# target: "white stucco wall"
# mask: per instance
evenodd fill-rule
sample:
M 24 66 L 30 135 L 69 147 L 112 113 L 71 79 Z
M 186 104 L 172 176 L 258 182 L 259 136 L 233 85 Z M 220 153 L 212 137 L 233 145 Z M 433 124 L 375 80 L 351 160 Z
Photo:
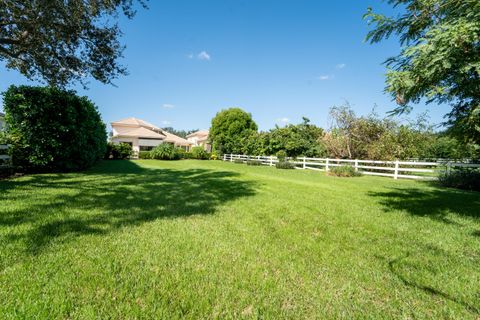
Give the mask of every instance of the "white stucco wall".
M 195 137 L 191 137 L 187 138 L 188 141 L 192 143 L 193 143 L 194 146 L 198 146 L 198 137 L 194 136 Z

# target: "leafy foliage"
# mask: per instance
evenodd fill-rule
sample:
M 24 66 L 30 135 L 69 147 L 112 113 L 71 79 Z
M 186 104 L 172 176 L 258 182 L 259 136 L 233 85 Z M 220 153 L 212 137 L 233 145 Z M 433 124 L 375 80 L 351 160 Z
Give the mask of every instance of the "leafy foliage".
M 243 141 L 248 138 L 259 129 L 258 128 L 251 115 L 239 108 L 231 108 L 218 112 L 212 120 L 211 127 L 209 133 L 209 138 L 213 144 L 213 149 L 221 152 L 222 153 L 241 153 L 243 148 Z
M 418 158 L 427 159 L 443 158 L 454 159 L 468 158 L 475 159 L 480 157 L 480 146 L 455 137 L 450 130 L 438 133 L 433 130 L 433 126 L 428 123 L 428 118 L 426 114 L 421 114 L 415 119 L 401 119 L 390 116 L 381 118 L 374 110 L 366 116 L 357 116 L 348 103 L 343 105 L 331 107 L 330 114 L 331 126 L 327 132 L 311 123 L 306 117 L 302 123 L 283 127 L 277 127 L 267 132 L 251 132 L 244 136 L 234 137 L 235 143 L 240 149 L 240 154 L 255 155 L 276 155 L 280 158 L 305 156 L 310 157 L 325 157 L 336 158 L 389 160 Z
M 139 159 L 152 159 L 151 151 L 140 151 L 138 155 Z
M 311 124 L 309 119 L 304 117 L 303 122 L 297 125 L 290 124 L 284 127 L 277 127 L 269 132 L 268 138 L 269 144 L 269 153 L 274 155 L 277 151 L 282 150 L 286 152 L 287 156 L 293 157 L 300 156 L 305 156 L 309 157 L 322 156 L 325 154 L 325 150 L 317 141 L 322 137 L 324 133 L 323 129 Z
M 180 159 L 181 156 L 176 149 L 173 144 L 167 143 L 162 143 L 154 148 L 150 151 L 152 160 L 153 159 L 162 160 L 176 160 Z
M 85 169 L 91 166 L 104 156 L 106 149 L 106 129 L 94 104 L 85 97 L 78 97 L 74 92 L 51 88 L 24 86 L 11 86 L 4 94 L 4 109 L 6 113 L 7 129 L 9 141 L 12 145 L 12 153 L 14 165 L 33 170 L 52 171 L 69 171 Z
M 296 165 L 292 163 L 287 161 L 280 161 L 276 163 L 275 166 L 278 169 L 295 169 Z
M 116 61 L 122 56 L 123 47 L 118 39 L 121 32 L 117 24 L 110 22 L 123 14 L 131 19 L 135 13 L 133 6 L 134 0 L 108 0 L 86 1 L 82 0 L 64 1 L 40 1 L 17 0 L 13 1 L 0 1 L 0 60 L 6 63 L 7 68 L 16 69 L 29 79 L 42 79 L 50 85 L 63 86 L 72 81 L 79 81 L 84 82 L 85 77 L 90 76 L 103 83 L 109 83 L 119 75 L 126 74 L 126 69 Z M 138 0 L 139 3 L 145 6 L 145 1 Z
M 332 108 L 330 114 L 332 125 L 330 129 L 323 137 L 321 141 L 327 151 L 327 155 L 334 158 L 369 159 L 387 160 L 417 158 L 476 158 L 476 151 L 472 144 L 461 143 L 457 140 L 445 134 L 434 133 L 432 128 L 428 123 L 426 115 L 421 115 L 414 121 L 410 120 L 405 123 L 395 120 L 391 117 L 381 118 L 373 111 L 367 116 L 358 117 L 348 104 Z M 448 151 L 445 147 L 447 140 L 450 145 Z
M 132 146 L 126 143 L 120 143 L 116 144 L 116 143 L 109 142 L 107 145 L 107 151 L 105 157 L 107 159 L 112 159 L 116 160 L 121 159 L 125 159 L 130 158 L 133 154 Z
M 191 150 L 191 157 L 192 159 L 205 160 L 209 159 L 209 154 L 205 151 L 203 147 L 199 146 L 195 147 L 194 146 Z
M 375 13 L 370 8 L 365 17 L 375 28 L 368 33 L 367 39 L 373 43 L 381 41 L 393 35 L 398 35 L 403 48 L 399 55 L 386 61 L 388 69 L 386 83 L 386 91 L 390 92 L 400 106 L 394 111 L 400 113 L 410 109 L 409 103 L 417 103 L 424 97 L 430 102 L 451 103 L 452 111 L 449 115 L 449 123 L 455 128 L 454 132 L 464 140 L 480 144 L 480 6 L 478 0 L 388 0 L 394 7 L 405 7 L 404 13 L 394 18 Z
M 470 190 L 480 191 L 480 169 L 474 169 L 462 168 L 460 169 L 456 169 L 449 172 L 443 172 L 439 177 L 439 181 L 443 186 L 461 189 Z
M 331 175 L 337 176 L 340 177 L 354 177 L 361 176 L 361 173 L 355 171 L 355 170 L 352 166 L 346 165 L 340 165 L 342 166 L 338 166 L 332 167 L 328 173 Z
M 479 153 L 475 145 L 462 142 L 456 138 L 443 133 L 441 134 L 437 134 L 431 143 L 429 144 L 426 156 L 426 158 L 433 158 L 454 159 L 477 158 L 479 157 Z
M 276 154 L 276 156 L 280 163 L 281 162 L 285 162 L 287 157 L 287 153 L 283 150 L 279 150 Z
M 211 160 L 218 160 L 222 157 L 221 156 L 218 151 L 215 151 L 215 150 L 211 152 L 210 157 Z
M 275 154 L 281 150 L 285 151 L 287 155 L 292 157 L 299 156 L 307 156 L 312 157 L 325 155 L 325 150 L 322 144 L 318 144 L 318 140 L 322 137 L 324 133 L 323 129 L 311 124 L 309 119 L 304 117 L 302 123 L 296 125 L 290 124 L 284 127 L 277 126 L 273 129 L 267 132 L 253 132 L 248 136 L 243 138 L 241 152 L 245 154 L 256 155 Z

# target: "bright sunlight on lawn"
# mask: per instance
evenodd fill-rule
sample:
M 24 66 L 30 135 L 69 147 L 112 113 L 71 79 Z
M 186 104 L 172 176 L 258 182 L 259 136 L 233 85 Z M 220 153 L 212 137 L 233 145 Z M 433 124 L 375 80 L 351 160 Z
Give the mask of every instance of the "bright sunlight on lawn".
M 35 175 L 0 182 L 0 313 L 3 318 L 194 318 L 363 318 L 479 318 L 480 312 L 480 193 L 437 188 L 432 184 L 375 177 L 343 178 L 327 177 L 320 173 L 249 166 L 215 161 L 184 161 L 168 162 L 146 160 L 105 162 L 85 173 Z

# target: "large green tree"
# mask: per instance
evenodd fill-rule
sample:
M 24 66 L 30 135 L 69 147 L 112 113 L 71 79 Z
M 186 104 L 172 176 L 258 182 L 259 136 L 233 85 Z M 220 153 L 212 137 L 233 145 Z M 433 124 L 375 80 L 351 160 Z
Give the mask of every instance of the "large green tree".
M 126 73 L 126 69 L 118 63 L 124 47 L 120 43 L 118 39 L 121 33 L 115 20 L 122 14 L 130 18 L 135 14 L 134 1 L 145 7 L 145 0 L 54 0 L 44 1 L 20 0 L 0 0 L 0 60 L 6 63 L 7 68 L 16 69 L 29 79 L 41 79 L 50 85 L 63 86 L 70 82 L 79 81 L 85 84 L 84 80 L 88 75 L 103 83 L 109 83 L 118 76 Z
M 246 112 L 239 108 L 231 108 L 218 112 L 212 120 L 209 134 L 209 138 L 213 145 L 214 149 L 223 153 L 241 153 L 243 149 L 243 143 L 245 139 L 249 137 L 258 130 L 257 124 L 253 120 L 251 114 Z
M 303 156 L 312 157 L 325 155 L 325 150 L 319 142 L 324 133 L 323 129 L 313 124 L 311 124 L 309 119 L 303 116 L 303 122 L 296 125 L 290 124 L 284 127 L 277 127 L 269 132 L 268 137 L 268 154 L 275 155 L 278 151 L 282 150 L 286 152 L 287 156 L 292 157 Z
M 391 0 L 387 2 L 400 9 L 403 13 L 395 17 L 389 17 L 376 13 L 370 9 L 365 16 L 374 27 L 368 34 L 367 39 L 374 44 L 393 35 L 398 36 L 402 45 L 402 49 L 399 55 L 388 59 L 386 63 L 388 67 L 386 91 L 392 94 L 400 106 L 395 110 L 398 114 L 409 109 L 411 103 L 416 103 L 425 97 L 428 102 L 447 103 L 452 105 L 452 110 L 449 115 L 449 123 L 455 128 L 454 132 L 468 141 L 480 142 L 480 0 Z

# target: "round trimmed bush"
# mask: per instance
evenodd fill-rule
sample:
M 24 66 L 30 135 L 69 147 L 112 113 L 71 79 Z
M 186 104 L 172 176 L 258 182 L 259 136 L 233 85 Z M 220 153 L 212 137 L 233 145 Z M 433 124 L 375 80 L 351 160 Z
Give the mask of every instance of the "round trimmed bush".
M 278 169 L 295 169 L 295 164 L 290 162 L 284 161 L 279 161 L 281 162 L 277 162 L 275 166 Z
M 361 173 L 357 172 L 354 167 L 347 165 L 343 165 L 339 166 L 336 166 L 331 168 L 329 174 L 332 175 L 340 177 L 354 177 L 361 176 Z

